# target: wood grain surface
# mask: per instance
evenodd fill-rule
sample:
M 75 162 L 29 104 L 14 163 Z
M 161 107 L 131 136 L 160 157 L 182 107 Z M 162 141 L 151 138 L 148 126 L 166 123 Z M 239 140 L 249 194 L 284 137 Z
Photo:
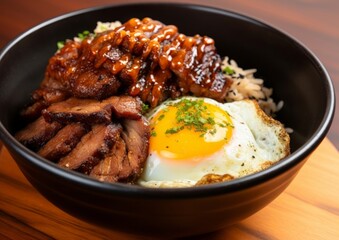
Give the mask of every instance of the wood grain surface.
M 230 239 L 280 239 L 284 240 L 303 239 L 339 239 L 339 176 L 338 172 L 339 166 L 339 153 L 327 138 L 326 138 L 305 164 L 290 186 L 276 199 L 262 210 L 242 222 L 221 231 L 193 238 L 194 239 L 209 239 L 213 240 Z M 0 153 L 0 239 L 72 239 L 76 240 L 95 239 L 119 239 L 124 240 L 141 238 L 107 230 L 88 224 L 63 212 L 50 203 L 29 184 L 4 146 Z
M 256 0 L 254 1 L 246 0 L 146 0 L 143 2 L 182 2 L 199 4 L 212 6 L 242 13 L 266 22 L 280 29 L 296 38 L 312 51 L 324 65 L 328 71 L 332 79 L 336 89 L 336 94 L 339 98 L 339 0 Z M 68 12 L 94 6 L 125 3 L 138 2 L 137 0 L 71 0 L 73 1 L 63 0 L 54 1 L 50 0 L 36 0 L 32 1 L 14 0 L 0 0 L 0 48 L 2 47 L 17 35 L 46 20 Z M 339 148 L 339 104 L 336 105 L 337 113 L 328 136 L 337 149 Z

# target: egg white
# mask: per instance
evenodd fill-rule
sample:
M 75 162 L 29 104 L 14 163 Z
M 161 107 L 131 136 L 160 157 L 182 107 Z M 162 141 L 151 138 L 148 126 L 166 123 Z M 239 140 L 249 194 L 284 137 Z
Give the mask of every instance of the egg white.
M 223 104 L 204 97 L 204 102 L 217 106 L 225 111 L 227 111 L 231 118 L 234 126 L 232 136 L 228 143 L 223 146 L 220 150 L 210 155 L 196 160 L 196 164 L 192 164 L 191 161 L 179 161 L 163 159 L 155 152 L 150 152 L 142 176 L 139 181 L 140 185 L 148 187 L 187 187 L 196 185 L 202 178 L 208 174 L 219 175 L 221 176 L 227 174 L 235 178 L 241 177 L 264 169 L 283 158 L 289 154 L 289 136 L 286 132 L 282 124 L 266 115 L 260 108 L 256 101 L 246 100 Z M 166 102 L 153 112 L 149 117 L 151 119 L 155 114 L 166 106 Z

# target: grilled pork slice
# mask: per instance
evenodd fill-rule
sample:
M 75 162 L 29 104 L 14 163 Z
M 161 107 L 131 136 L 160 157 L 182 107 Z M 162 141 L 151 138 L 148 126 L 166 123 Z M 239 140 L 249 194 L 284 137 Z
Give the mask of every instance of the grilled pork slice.
M 142 114 L 140 113 L 142 112 L 141 101 L 137 98 L 129 96 L 116 96 L 105 99 L 103 102 L 104 104 L 106 103 L 110 105 L 114 116 L 118 118 L 124 118 L 136 120 L 141 118 Z
M 50 59 L 45 73 L 45 77 L 41 85 L 43 87 L 62 89 L 72 93 L 72 96 L 80 98 L 88 98 L 100 100 L 116 94 L 121 84 L 119 80 L 107 70 L 102 68 L 98 69 L 90 59 L 94 57 L 90 52 L 84 53 L 80 43 L 76 41 L 67 40 L 63 48 L 58 51 L 55 55 L 56 57 Z M 88 58 L 83 58 L 82 54 L 88 55 Z
M 47 103 L 50 104 L 62 101 L 69 97 L 70 96 L 68 92 L 63 90 L 60 90 L 52 88 L 40 88 L 36 90 L 35 90 L 32 95 L 32 99 L 36 101 L 42 100 Z
M 111 109 L 110 105 L 106 104 L 96 100 L 91 99 L 87 99 L 69 98 L 68 100 L 53 104 L 48 108 L 43 110 L 42 113 L 47 122 L 51 122 L 55 121 L 60 122 L 66 124 L 74 122 L 81 122 L 89 124 L 107 123 L 111 122 Z
M 48 141 L 61 129 L 63 125 L 57 122 L 47 123 L 43 117 L 39 117 L 38 119 L 33 122 L 29 124 L 22 130 L 16 133 L 15 138 L 20 142 L 29 148 L 36 151 L 37 150 L 41 147 Z
M 58 161 L 62 157 L 66 156 L 79 142 L 82 137 L 87 133 L 87 127 L 80 123 L 74 123 L 64 127 L 50 140 L 38 151 L 38 154 L 43 157 L 54 162 Z
M 74 97 L 100 99 L 117 94 L 118 92 L 140 97 L 142 101 L 150 103 L 151 107 L 155 107 L 172 95 L 194 95 L 198 97 L 212 97 L 219 101 L 223 101 L 226 93 L 232 82 L 222 74 L 221 59 L 216 50 L 214 40 L 206 36 L 196 35 L 192 37 L 179 33 L 177 27 L 172 25 L 165 25 L 158 21 L 148 18 L 141 19 L 133 18 L 116 29 L 100 33 L 93 38 L 87 38 L 80 43 L 72 40 L 66 41 L 64 47 L 51 57 L 45 73 L 45 78 L 41 86 L 66 90 L 72 93 Z
M 95 125 L 90 132 L 86 134 L 76 146 L 68 155 L 63 158 L 61 158 L 58 164 L 63 167 L 89 174 L 94 166 L 109 152 L 112 147 L 114 142 L 118 139 L 120 135 L 121 129 L 120 125 L 114 124 L 105 125 L 101 124 L 99 125 Z
M 114 75 L 110 74 L 107 70 L 102 69 L 100 70 L 92 68 L 83 72 L 83 68 L 80 66 L 76 66 L 82 70 L 78 71 L 79 75 L 72 80 L 72 85 L 71 91 L 75 97 L 84 98 L 94 98 L 100 100 L 111 96 L 117 92 L 121 84 Z
M 128 177 L 130 181 L 135 180 L 141 173 L 144 164 L 146 160 L 148 155 L 149 143 L 150 132 L 149 125 L 146 119 L 142 117 L 141 119 L 137 120 L 123 120 L 124 131 L 122 133 L 122 137 L 126 144 L 127 152 L 128 165 L 132 170 Z M 122 171 L 121 176 L 124 172 Z M 127 166 L 124 167 L 127 169 Z
M 110 123 L 111 121 L 112 114 L 119 118 L 124 117 L 134 119 L 139 119 L 141 116 L 141 105 L 140 101 L 132 97 L 128 96 L 114 96 L 101 101 L 91 99 L 87 99 L 69 98 L 68 100 L 53 104 L 48 108 L 43 110 L 42 113 L 46 120 L 46 121 L 50 122 L 55 121 L 66 124 L 74 122 L 80 122 L 89 124 Z
M 128 160 L 126 154 L 126 145 L 124 141 L 120 137 L 115 143 L 112 149 L 107 156 L 94 167 L 89 175 L 101 181 L 112 182 L 118 182 L 120 179 L 128 177 L 133 170 L 129 167 Z
M 114 182 L 133 182 L 140 175 L 148 154 L 149 140 L 149 129 L 148 124 L 144 117 L 138 120 L 126 120 L 123 122 L 124 130 L 121 134 L 121 138 L 116 141 L 112 149 L 100 163 L 94 167 L 90 174 L 91 176 L 96 178 L 101 181 Z
M 68 98 L 70 94 L 66 92 L 61 90 L 48 88 L 39 88 L 33 92 L 32 97 L 33 103 L 22 111 L 21 114 L 25 120 L 27 120 L 31 121 L 36 119 L 41 116 L 41 111 L 49 106 L 54 103 L 62 101 Z

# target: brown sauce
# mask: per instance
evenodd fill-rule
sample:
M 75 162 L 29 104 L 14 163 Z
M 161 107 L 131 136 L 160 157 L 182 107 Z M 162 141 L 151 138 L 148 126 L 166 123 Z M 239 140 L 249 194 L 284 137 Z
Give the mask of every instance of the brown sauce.
M 65 46 L 51 58 L 47 69 L 45 82 L 52 78 L 61 83 L 62 88 L 76 89 L 89 88 L 95 81 L 76 81 L 81 76 L 86 72 L 96 72 L 100 69 L 102 79 L 98 78 L 96 81 L 105 81 L 109 84 L 115 84 L 116 87 L 102 86 L 106 89 L 110 89 L 111 93 L 104 90 L 93 92 L 93 96 L 87 91 L 85 97 L 101 99 L 119 93 L 125 93 L 133 96 L 137 96 L 154 107 L 169 97 L 185 95 L 191 95 L 209 97 L 222 101 L 230 84 L 230 80 L 226 79 L 220 69 L 221 61 L 220 57 L 216 52 L 213 39 L 205 36 L 196 35 L 192 37 L 179 33 L 177 27 L 172 25 L 165 25 L 158 21 L 147 18 L 142 19 L 132 18 L 118 28 L 101 33 L 91 39 L 86 39 L 80 43 L 68 41 Z M 116 83 L 105 78 L 116 78 Z M 89 77 L 94 77 L 93 74 L 84 74 Z M 76 96 L 81 98 L 81 93 Z

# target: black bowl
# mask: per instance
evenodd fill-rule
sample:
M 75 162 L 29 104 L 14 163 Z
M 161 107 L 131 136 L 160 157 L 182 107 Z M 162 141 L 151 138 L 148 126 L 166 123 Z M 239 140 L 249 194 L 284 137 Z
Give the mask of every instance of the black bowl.
M 289 184 L 312 152 L 320 143 L 329 129 L 334 113 L 335 98 L 332 83 L 325 69 L 316 57 L 300 43 L 286 34 L 264 23 L 242 15 L 223 10 L 201 6 L 174 4 L 133 4 L 102 7 L 79 11 L 61 16 L 43 23 L 24 33 L 10 43 L 2 50 L 0 62 L 0 80 L 1 138 L 27 179 L 48 199 L 57 206 L 74 216 L 104 227 L 140 235 L 153 235 L 171 237 L 179 237 L 205 233 L 220 229 L 240 221 L 261 209 L 278 196 Z M 63 169 L 37 155 L 16 141 L 13 135 L 21 125 L 18 119 L 18 113 L 28 101 L 31 92 L 36 89 L 43 78 L 44 70 L 48 60 L 56 50 L 56 41 L 71 38 L 78 32 L 94 29 L 97 21 L 108 21 L 119 20 L 123 22 L 133 17 L 143 18 L 147 16 L 159 20 L 166 24 L 176 24 L 180 31 L 188 35 L 201 34 L 214 38 L 220 55 L 226 55 L 237 61 L 239 65 L 245 68 L 258 68 L 257 76 L 266 80 L 266 85 L 274 88 L 274 97 L 277 101 L 283 100 L 285 104 L 277 118 L 295 131 L 291 135 L 291 155 L 268 169 L 233 181 L 191 188 L 175 189 L 149 189 L 133 185 L 101 183 L 84 175 Z

